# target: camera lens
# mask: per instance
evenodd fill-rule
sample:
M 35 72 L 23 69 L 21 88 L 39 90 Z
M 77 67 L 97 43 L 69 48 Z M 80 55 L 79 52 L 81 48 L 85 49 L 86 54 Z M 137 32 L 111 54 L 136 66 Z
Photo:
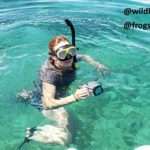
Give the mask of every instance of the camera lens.
M 93 92 L 94 96 L 97 96 L 103 93 L 103 89 L 102 86 L 98 85 L 100 86 L 95 87 L 93 90 Z

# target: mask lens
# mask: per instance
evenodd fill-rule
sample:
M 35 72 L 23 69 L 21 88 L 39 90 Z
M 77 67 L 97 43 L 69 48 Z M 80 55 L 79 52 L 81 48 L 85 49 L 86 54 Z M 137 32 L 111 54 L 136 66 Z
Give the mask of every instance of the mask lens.
M 60 47 L 57 51 L 57 55 L 58 59 L 62 60 L 66 59 L 65 60 L 69 58 L 70 60 L 71 58 L 71 57 L 75 56 L 76 52 L 76 50 L 74 46 L 70 45 L 65 45 L 67 46 Z
M 58 58 L 63 60 L 64 58 L 65 60 L 66 55 L 65 51 L 60 51 L 57 55 Z
M 72 56 L 71 55 L 67 55 L 65 59 L 66 60 L 68 60 L 72 58 Z
M 72 56 L 75 56 L 76 52 L 76 49 L 74 48 L 70 48 L 68 53 Z
M 57 56 L 59 60 L 63 61 L 71 59 L 73 56 L 69 54 L 66 54 L 66 53 L 62 51 L 62 52 L 59 53 L 59 56 Z
M 72 56 L 70 54 L 66 55 L 67 56 L 63 59 L 58 58 L 60 59 L 58 60 L 65 61 L 73 58 L 72 57 Z

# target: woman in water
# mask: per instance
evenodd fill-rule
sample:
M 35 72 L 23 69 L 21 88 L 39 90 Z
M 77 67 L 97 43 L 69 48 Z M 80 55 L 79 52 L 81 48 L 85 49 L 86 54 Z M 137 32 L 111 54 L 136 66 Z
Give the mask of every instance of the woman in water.
M 69 116 L 67 112 L 64 108 L 63 106 L 68 105 L 66 104 L 74 103 L 78 101 L 86 99 L 91 94 L 87 88 L 84 88 L 78 89 L 72 94 L 68 96 L 65 96 L 66 89 L 69 84 L 75 79 L 75 73 L 76 69 L 75 65 L 78 61 L 83 60 L 94 66 L 94 67 L 103 72 L 107 70 L 107 68 L 103 65 L 98 62 L 97 62 L 90 57 L 91 56 L 85 55 L 77 54 L 76 48 L 72 45 L 69 43 L 68 39 L 64 36 L 57 36 L 49 42 L 49 58 L 44 64 L 41 68 L 40 73 L 39 80 L 40 78 L 40 86 L 41 98 L 40 96 L 41 103 L 39 100 L 40 106 L 42 106 L 42 114 L 51 120 L 54 120 L 56 124 L 54 125 L 46 125 L 41 127 L 37 127 L 35 132 L 34 132 L 32 136 L 31 137 L 30 130 L 27 130 L 27 137 L 30 139 L 46 143 L 60 144 L 65 145 L 71 141 L 71 135 L 68 129 L 69 121 Z M 35 103 L 34 101 L 30 102 L 34 105 Z

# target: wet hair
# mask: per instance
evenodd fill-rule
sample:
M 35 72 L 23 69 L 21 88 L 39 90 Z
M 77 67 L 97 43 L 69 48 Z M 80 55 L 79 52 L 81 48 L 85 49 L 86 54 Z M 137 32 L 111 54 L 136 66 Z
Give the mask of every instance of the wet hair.
M 69 42 L 67 38 L 65 36 L 61 35 L 62 36 L 57 36 L 50 41 L 48 45 L 49 51 L 49 53 L 55 54 L 54 47 L 58 44 L 63 41 Z
M 66 42 L 70 43 L 69 42 L 69 41 L 65 36 L 61 35 L 59 36 L 57 36 L 50 41 L 48 45 L 49 51 L 49 58 L 50 62 L 54 65 L 54 60 L 52 58 L 53 55 L 55 55 L 55 52 L 54 47 L 58 44 L 63 41 Z M 73 66 L 72 66 L 75 70 L 75 66 L 76 58 L 74 55 Z

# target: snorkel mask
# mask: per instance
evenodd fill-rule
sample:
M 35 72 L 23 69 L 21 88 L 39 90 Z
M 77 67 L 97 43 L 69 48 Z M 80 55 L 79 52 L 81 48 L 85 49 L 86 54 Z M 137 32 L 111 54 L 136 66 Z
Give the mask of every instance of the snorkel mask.
M 75 42 L 76 44 L 75 37 L 75 29 L 71 21 L 67 19 L 66 18 L 65 22 L 70 29 L 71 31 L 72 38 L 72 42 L 71 44 L 65 43 L 61 44 L 63 45 L 58 45 L 58 47 L 56 46 L 57 47 L 53 50 L 49 51 L 49 55 L 52 56 L 56 56 L 59 60 L 63 61 L 71 59 L 73 56 L 73 60 L 74 62 L 78 61 L 76 59 L 76 51 L 79 49 L 75 47 L 77 46 L 76 45 Z
M 76 53 L 77 48 L 76 50 L 76 48 L 75 29 L 72 23 L 69 19 L 65 19 L 65 21 L 66 25 L 70 28 L 72 37 L 72 45 L 68 45 L 68 44 L 61 47 L 56 50 L 56 55 L 59 60 L 63 60 L 61 61 L 72 59 L 70 58 L 74 57 L 76 62 L 76 55 L 75 57 Z
M 62 46 L 56 49 L 56 56 L 59 60 L 63 61 L 68 60 L 75 56 L 76 54 L 76 50 L 75 46 L 71 45 L 66 45 Z

